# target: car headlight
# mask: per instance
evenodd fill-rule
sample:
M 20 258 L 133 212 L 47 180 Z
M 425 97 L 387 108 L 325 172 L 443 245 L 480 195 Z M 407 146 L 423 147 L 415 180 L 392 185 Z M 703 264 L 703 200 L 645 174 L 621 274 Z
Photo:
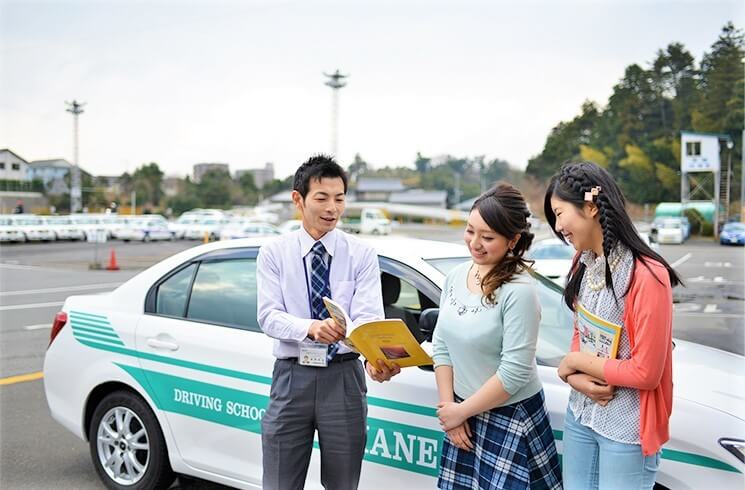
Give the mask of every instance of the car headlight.
M 722 438 L 717 442 L 725 449 L 736 457 L 743 463 L 745 463 L 745 441 L 740 439 L 726 438 Z

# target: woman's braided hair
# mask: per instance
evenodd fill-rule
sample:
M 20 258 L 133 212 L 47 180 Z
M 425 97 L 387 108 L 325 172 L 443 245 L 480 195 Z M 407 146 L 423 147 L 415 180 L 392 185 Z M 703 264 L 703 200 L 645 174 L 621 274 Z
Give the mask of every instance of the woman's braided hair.
M 615 295 L 610 267 L 608 259 L 613 249 L 620 243 L 630 249 L 634 258 L 639 259 L 646 265 L 645 258 L 654 260 L 667 267 L 672 287 L 681 284 L 681 280 L 667 262 L 641 239 L 625 209 L 626 201 L 620 189 L 612 177 L 606 170 L 594 163 L 585 161 L 564 164 L 556 175 L 551 179 L 544 201 L 544 213 L 549 224 L 559 238 L 565 242 L 564 236 L 555 231 L 556 217 L 550 202 L 552 196 L 571 203 L 581 210 L 588 201 L 586 197 L 596 205 L 603 238 L 603 253 L 606 258 L 605 271 L 605 283 Z M 578 261 L 578 255 L 570 272 L 564 294 L 566 304 L 573 310 L 585 270 L 585 265 Z

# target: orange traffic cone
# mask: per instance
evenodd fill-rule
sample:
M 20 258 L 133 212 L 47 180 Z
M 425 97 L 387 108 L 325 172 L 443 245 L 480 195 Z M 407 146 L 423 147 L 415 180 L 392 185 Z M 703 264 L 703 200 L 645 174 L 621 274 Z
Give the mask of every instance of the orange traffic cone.
M 113 271 L 119 270 L 120 269 L 117 263 L 115 252 L 116 251 L 112 248 L 111 250 L 109 263 L 106 268 L 106 270 Z

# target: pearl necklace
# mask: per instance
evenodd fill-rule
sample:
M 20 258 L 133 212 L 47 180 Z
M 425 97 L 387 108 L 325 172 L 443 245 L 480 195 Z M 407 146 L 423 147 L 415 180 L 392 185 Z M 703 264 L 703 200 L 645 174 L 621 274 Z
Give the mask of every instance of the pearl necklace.
M 596 292 L 600 291 L 606 287 L 605 275 L 604 270 L 600 273 L 594 275 L 600 277 L 600 279 L 593 281 L 594 278 L 588 275 L 587 280 L 587 285 L 591 290 Z M 621 253 L 616 253 L 614 258 L 609 262 L 609 266 L 611 273 L 614 273 L 621 259 L 622 255 Z

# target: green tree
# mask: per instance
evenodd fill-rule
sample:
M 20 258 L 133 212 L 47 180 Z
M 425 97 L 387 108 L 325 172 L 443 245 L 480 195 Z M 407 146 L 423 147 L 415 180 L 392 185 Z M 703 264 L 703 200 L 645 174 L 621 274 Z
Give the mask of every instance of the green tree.
M 224 208 L 229 207 L 232 202 L 234 182 L 227 171 L 220 169 L 211 169 L 202 176 L 201 180 L 196 186 L 196 193 L 199 200 L 205 207 Z
M 415 167 L 417 171 L 421 174 L 425 174 L 430 170 L 431 166 L 431 159 L 423 157 L 421 153 L 417 152 L 415 163 Z
M 262 192 L 264 199 L 281 192 L 292 190 L 293 186 L 294 176 L 292 175 L 284 179 L 275 179 L 269 182 L 265 183 L 262 188 Z
M 238 184 L 237 189 L 240 194 L 238 203 L 248 205 L 257 205 L 259 194 L 252 172 L 243 172 L 238 180 Z
M 580 145 L 592 143 L 593 131 L 598 121 L 600 114 L 598 107 L 594 102 L 586 101 L 582 106 L 580 114 L 571 121 L 567 122 L 562 122 L 552 129 L 546 141 L 543 152 L 530 160 L 525 172 L 540 179 L 546 179 L 555 173 L 563 162 L 575 158 L 579 155 Z
M 204 206 L 198 195 L 197 187 L 187 175 L 180 186 L 180 192 L 174 196 L 169 197 L 166 202 L 166 206 L 171 209 L 171 213 L 177 216 L 185 212 L 195 208 L 205 207 Z
M 149 207 L 158 206 L 162 195 L 162 185 L 163 173 L 160 169 L 157 163 L 151 162 L 151 163 L 143 165 L 136 169 L 132 176 L 132 187 L 135 191 L 137 196 L 137 201 Z
M 361 157 L 359 153 L 356 153 L 353 162 L 349 165 L 347 170 L 349 177 L 350 182 L 357 182 L 359 176 L 363 175 L 368 172 L 369 166 L 367 162 Z

